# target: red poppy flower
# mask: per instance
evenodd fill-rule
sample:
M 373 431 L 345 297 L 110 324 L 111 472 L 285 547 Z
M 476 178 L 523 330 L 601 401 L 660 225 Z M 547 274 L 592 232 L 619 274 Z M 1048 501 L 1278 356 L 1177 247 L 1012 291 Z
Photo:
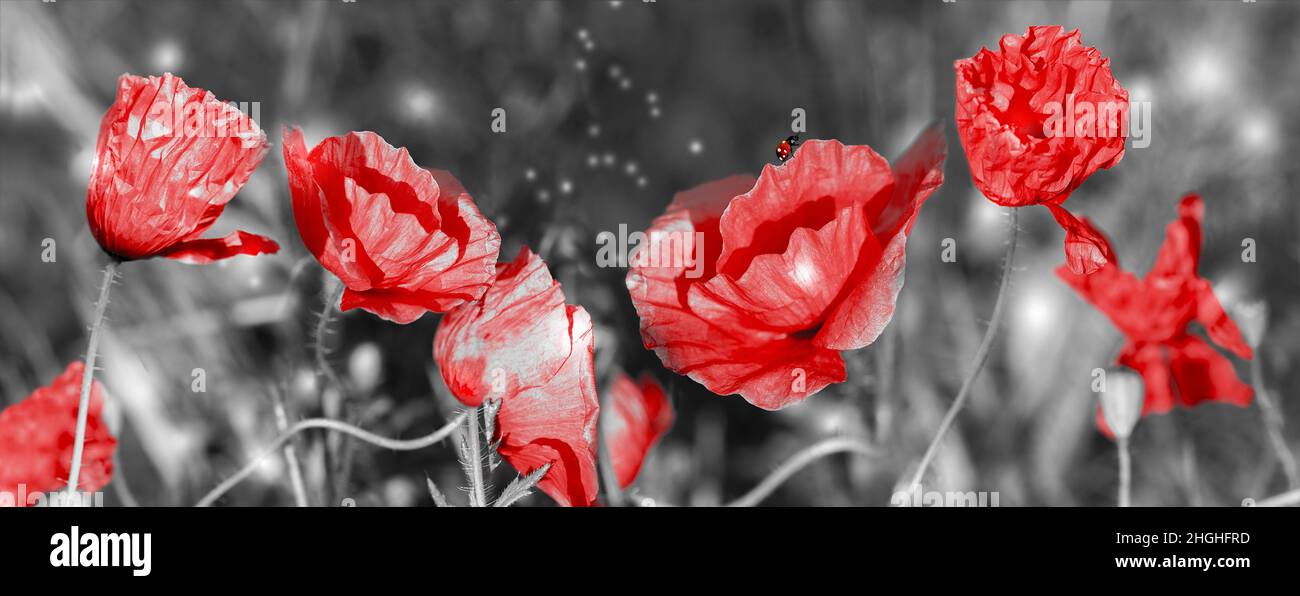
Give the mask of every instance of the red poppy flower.
M 752 404 L 768 410 L 781 409 L 846 378 L 840 350 L 857 349 L 872 343 L 892 318 L 895 300 L 902 287 L 906 239 L 922 203 L 941 183 L 945 147 L 941 126 L 928 129 L 893 167 L 868 146 L 845 146 L 837 141 L 808 140 L 785 164 L 765 167 L 756 183 L 750 176 L 737 176 L 712 182 L 677 195 L 664 214 L 654 221 L 643 244 L 634 255 L 626 282 L 640 319 L 643 341 L 674 371 L 687 375 L 718 395 L 739 394 Z M 676 249 L 686 258 L 670 258 Z
M 1144 377 L 1145 397 L 1142 413 L 1166 413 L 1177 403 L 1189 407 L 1208 400 L 1246 406 L 1254 396 L 1251 387 L 1238 379 L 1231 362 L 1199 337 L 1188 332 L 1188 325 L 1195 320 L 1206 329 L 1210 340 L 1244 359 L 1253 358 L 1252 350 L 1216 298 L 1208 281 L 1198 276 L 1203 204 L 1199 195 L 1187 195 L 1180 203 L 1179 218 L 1168 225 L 1165 240 L 1154 266 L 1142 280 L 1121 268 L 1113 256 L 1107 265 L 1091 275 L 1080 275 L 1065 267 L 1058 268 L 1057 274 L 1110 319 L 1127 338 L 1117 363 L 1138 371 Z M 1084 219 L 1083 224 L 1109 249 L 1109 242 Z M 1099 423 L 1106 432 L 1110 433 L 1099 413 Z
M 521 473 L 528 473 L 550 462 L 551 466 L 538 487 L 564 507 L 593 505 L 597 494 L 596 449 L 596 424 L 599 408 L 593 373 L 593 337 L 590 317 L 581 307 L 566 305 L 562 290 L 539 257 L 524 247 L 512 263 L 497 265 L 495 278 L 480 300 L 450 311 L 439 324 L 434 343 L 434 357 L 451 392 L 466 406 L 477 407 L 486 399 L 502 400 L 495 420 L 499 454 Z
M 187 87 L 181 79 L 168 73 L 160 77 L 121 76 L 116 100 L 102 120 L 88 189 L 86 211 L 91 232 L 104 251 L 122 260 L 162 257 L 200 264 L 244 254 L 276 253 L 280 247 L 271 239 L 239 230 L 223 238 L 198 238 L 212 225 L 259 164 L 269 147 L 265 136 L 256 123 L 234 106 L 220 101 L 203 89 Z
M 996 52 L 985 48 L 971 58 L 956 61 L 956 121 L 975 184 L 994 203 L 1011 207 L 1041 204 L 1049 205 L 1058 221 L 1073 218 L 1059 205 L 1096 170 L 1116 165 L 1123 157 L 1127 131 L 1128 93 L 1114 77 L 1108 60 L 1095 48 L 1082 45 L 1078 30 L 1067 32 L 1060 26 L 1034 26 L 1023 35 L 1004 35 Z M 1097 270 L 1104 257 L 1092 239 L 1067 236 L 1068 264 L 1080 274 Z
M 73 454 L 83 368 L 83 362 L 75 361 L 47 387 L 39 388 L 24 400 L 0 411 L 0 491 L 14 495 L 61 491 L 67 486 Z M 96 382 L 92 385 L 83 452 L 83 462 L 78 481 L 80 490 L 92 492 L 99 490 L 111 480 L 112 458 L 116 443 L 102 417 L 103 402 L 102 386 Z
M 355 132 L 325 139 L 308 153 L 300 129 L 284 129 L 282 136 L 296 223 L 304 244 L 321 264 L 346 284 L 340 309 L 361 308 L 390 321 L 409 324 L 427 311 L 443 312 L 480 297 L 491 281 L 501 240 L 494 225 L 481 215 L 471 197 L 448 171 L 420 169 L 405 150 L 394 148 L 373 132 Z
M 619 370 L 614 376 L 608 389 L 608 408 L 603 414 L 601 430 L 615 475 L 620 487 L 626 488 L 634 482 L 649 451 L 669 429 L 673 424 L 674 412 L 663 388 L 650 375 L 643 375 L 636 382 Z

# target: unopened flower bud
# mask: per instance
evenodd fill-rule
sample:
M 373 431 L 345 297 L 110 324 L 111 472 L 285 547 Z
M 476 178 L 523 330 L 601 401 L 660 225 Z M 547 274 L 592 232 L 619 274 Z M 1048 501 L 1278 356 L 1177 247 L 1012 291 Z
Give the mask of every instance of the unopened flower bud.
M 1144 386 L 1141 376 L 1133 372 L 1122 370 L 1108 372 L 1104 390 L 1100 394 L 1101 410 L 1106 423 L 1117 438 L 1127 438 L 1130 434 L 1141 414 L 1144 401 Z
M 366 342 L 357 346 L 350 354 L 348 360 L 348 374 L 353 380 L 357 389 L 363 393 L 370 393 L 380 384 L 382 372 L 382 353 L 376 344 L 372 342 Z
M 1253 349 L 1258 349 L 1266 331 L 1268 319 L 1268 308 L 1267 303 L 1262 301 L 1240 302 L 1231 307 L 1231 315 L 1239 327 L 1248 345 Z

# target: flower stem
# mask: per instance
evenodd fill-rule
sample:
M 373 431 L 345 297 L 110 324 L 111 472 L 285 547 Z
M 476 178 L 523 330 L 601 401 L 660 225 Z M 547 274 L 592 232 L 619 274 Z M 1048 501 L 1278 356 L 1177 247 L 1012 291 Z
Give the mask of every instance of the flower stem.
M 487 507 L 480 450 L 478 417 L 480 411 L 478 407 L 468 411 L 467 422 L 464 432 L 465 460 L 464 464 L 470 484 L 470 505 L 474 507 Z
M 1300 489 L 1291 490 L 1291 491 L 1258 501 L 1254 506 L 1265 507 L 1280 507 L 1300 504 Z
M 306 507 L 310 504 L 307 499 L 301 470 L 293 443 L 286 443 L 283 449 L 283 453 L 289 470 L 291 485 L 294 493 L 296 507 Z M 275 396 L 275 412 L 277 427 L 281 433 L 288 431 L 288 420 L 281 395 L 277 392 Z
M 607 444 L 602 436 L 598 436 L 598 463 L 601 480 L 604 487 L 607 507 L 620 507 L 625 505 L 626 500 L 614 470 Z
M 986 363 L 1003 314 L 1018 238 L 1018 208 L 1009 208 L 1010 239 L 1004 259 L 998 291 L 991 318 L 975 357 L 972 368 L 963 381 L 956 397 L 943 418 L 939 428 L 927 449 L 909 484 L 908 491 L 917 490 L 941 443 L 967 399 L 973 385 Z
M 82 380 L 75 433 L 74 447 L 67 488 L 71 494 L 78 491 L 89 405 L 99 341 L 111 287 L 117 272 L 118 261 L 111 259 L 105 269 L 97 302 L 95 304 Z
M 329 289 L 315 329 L 313 345 L 315 358 L 318 370 L 323 375 L 340 391 L 344 390 L 341 381 L 327 360 L 327 351 L 324 344 L 324 338 L 328 331 L 328 327 L 332 319 L 333 312 L 340 301 L 346 287 L 343 283 L 335 281 L 333 287 Z
M 282 446 L 299 433 L 312 429 L 323 429 L 341 432 L 376 446 L 397 451 L 413 451 L 436 444 L 451 435 L 466 419 L 466 414 L 460 414 L 449 422 L 432 433 L 415 439 L 401 440 L 383 437 L 345 423 L 334 420 L 321 418 L 303 420 L 295 424 L 275 439 L 271 445 L 228 479 L 224 481 L 202 498 L 195 506 L 201 507 L 209 506 L 249 475 L 254 472 L 264 459 L 277 453 Z
M 837 453 L 850 452 L 874 458 L 880 454 L 876 449 L 862 440 L 849 437 L 835 437 L 814 444 L 797 453 L 761 481 L 757 486 L 741 497 L 725 505 L 729 507 L 751 507 L 760 503 L 796 472 L 820 458 Z
M 1119 461 L 1119 474 L 1118 507 L 1131 507 L 1131 459 L 1128 440 L 1128 437 L 1117 437 L 1116 442 Z
M 325 382 L 319 383 L 318 397 L 321 414 L 328 417 L 338 415 L 327 401 L 327 392 L 330 385 L 342 394 L 346 391 L 344 385 L 328 361 L 325 340 L 334 310 L 339 303 L 346 286 L 340 280 L 326 281 L 324 304 L 318 318 L 313 338 L 313 351 L 319 378 L 323 377 Z M 328 503 L 332 502 L 330 477 L 335 465 L 335 458 L 328 440 L 322 445 L 323 471 L 320 488 L 323 502 Z
M 1251 368 L 1252 380 L 1257 396 L 1259 406 L 1272 447 L 1286 476 L 1289 490 L 1300 488 L 1300 474 L 1297 470 L 1297 464 L 1286 443 L 1283 433 L 1284 419 L 1264 386 L 1261 358 L 1257 353 L 1255 358 L 1251 360 Z

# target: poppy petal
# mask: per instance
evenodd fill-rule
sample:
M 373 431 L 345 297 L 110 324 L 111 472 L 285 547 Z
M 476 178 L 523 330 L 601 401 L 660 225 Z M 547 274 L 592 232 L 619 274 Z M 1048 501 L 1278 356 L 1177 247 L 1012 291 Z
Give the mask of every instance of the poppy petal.
M 631 485 L 638 474 L 649 451 L 672 426 L 674 418 L 673 409 L 662 386 L 649 375 L 643 375 L 639 381 L 634 381 L 621 371 L 617 371 L 609 384 L 607 401 L 608 407 L 603 411 L 600 430 L 619 486 L 625 488 Z
M 525 247 L 512 263 L 499 265 L 497 276 L 481 299 L 451 310 L 440 323 L 434 342 L 434 355 L 448 387 L 463 404 L 475 408 L 489 398 L 502 400 L 496 422 L 500 453 L 518 472 L 526 474 L 547 463 L 552 465 L 538 486 L 561 505 L 591 505 L 597 492 L 595 460 L 596 423 L 599 405 L 595 390 L 593 366 L 593 336 L 590 318 L 582 308 L 565 305 L 563 293 L 542 260 Z
M 320 199 L 321 193 L 312 175 L 312 167 L 301 129 L 297 128 L 283 127 L 282 132 L 283 158 L 287 169 L 292 202 L 292 209 L 297 229 L 307 249 L 324 265 L 327 259 L 328 233 L 324 221 L 323 207 Z M 333 271 L 337 266 L 337 253 L 330 253 L 328 257 L 331 263 L 325 267 Z
M 493 394 L 514 395 L 525 388 L 540 385 L 556 373 L 569 358 L 571 349 L 570 320 L 564 308 L 564 294 L 541 258 L 524 247 L 512 263 L 499 265 L 496 279 L 479 301 L 467 304 L 448 313 L 440 323 L 435 339 L 434 354 L 448 387 L 467 406 L 476 407 Z
M 1205 280 L 1200 280 L 1197 296 L 1196 320 L 1204 326 L 1211 340 L 1242 358 L 1248 360 L 1253 358 L 1253 352 L 1235 322 L 1227 315 L 1213 291 L 1211 284 Z
M 87 195 L 86 212 L 91 233 L 106 252 L 124 260 L 152 258 L 204 234 L 250 177 L 269 149 L 265 135 L 253 120 L 233 105 L 217 100 L 210 91 L 187 86 L 181 79 L 169 73 L 159 77 L 142 77 L 126 74 L 119 79 L 117 98 L 102 119 Z
M 166 258 L 193 264 L 205 264 L 241 255 L 275 254 L 279 249 L 279 245 L 270 238 L 242 231 L 237 231 L 221 238 L 191 240 L 179 243 L 159 255 Z
M 1111 262 L 1118 263 L 1108 239 L 1096 228 L 1088 218 L 1076 218 L 1060 205 L 1049 203 L 1047 206 L 1058 223 L 1066 231 L 1065 245 L 1066 265 L 1071 272 L 1080 275 L 1087 275 L 1097 271 Z
M 76 360 L 49 385 L 38 389 L 25 399 L 0 412 L 0 491 L 11 496 L 22 493 L 53 492 L 66 488 L 72 460 L 84 365 Z M 79 481 L 79 488 L 84 491 L 97 491 L 111 480 L 116 442 L 103 419 L 104 388 L 97 380 L 92 382 Z
M 1160 249 L 1155 263 L 1147 276 L 1148 279 L 1163 278 L 1177 278 L 1188 279 L 1197 277 L 1201 244 L 1201 223 L 1203 216 L 1203 203 L 1199 196 L 1193 194 L 1185 196 L 1179 203 L 1179 218 L 1167 224 L 1165 240 Z
M 482 215 L 462 184 L 446 171 L 422 169 L 414 163 L 406 149 L 394 147 L 377 134 L 365 131 L 327 138 L 308 153 L 298 129 L 285 132 L 285 156 L 294 202 L 295 219 L 305 243 L 320 263 L 346 284 L 342 309 L 362 308 L 390 321 L 405 323 L 419 318 L 423 311 L 444 312 L 480 297 L 494 278 L 501 239 L 493 223 Z
M 1198 337 L 1187 335 L 1172 343 L 1172 356 L 1170 362 L 1174 383 L 1177 389 L 1179 402 L 1188 408 L 1204 401 L 1216 401 L 1244 407 L 1251 403 L 1253 396 L 1253 388 L 1239 380 L 1231 361 Z
M 1174 404 L 1174 397 L 1171 389 L 1172 373 L 1170 366 L 1169 348 L 1157 343 L 1126 345 L 1118 359 L 1118 363 L 1139 372 L 1142 376 L 1145 389 L 1145 396 L 1142 415 L 1153 413 L 1160 414 L 1169 412 Z
M 552 465 L 537 486 L 561 506 L 587 506 L 595 503 L 598 487 L 596 464 L 596 424 L 600 406 L 594 385 L 593 356 L 594 340 L 590 318 L 582 308 L 568 305 L 565 309 L 571 324 L 572 347 L 560 369 L 540 386 L 525 388 L 504 401 L 497 418 L 500 441 L 499 454 L 523 475 L 547 463 Z

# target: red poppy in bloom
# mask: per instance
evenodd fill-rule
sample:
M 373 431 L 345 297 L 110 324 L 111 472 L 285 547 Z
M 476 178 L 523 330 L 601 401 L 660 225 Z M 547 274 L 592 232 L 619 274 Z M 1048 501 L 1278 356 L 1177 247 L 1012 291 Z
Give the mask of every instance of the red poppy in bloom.
M 355 132 L 325 139 L 308 153 L 300 129 L 285 129 L 282 135 L 296 224 L 305 245 L 321 264 L 346 284 L 340 309 L 361 308 L 390 321 L 409 324 L 428 311 L 444 312 L 481 296 L 491 281 L 501 241 L 494 224 L 481 215 L 472 198 L 449 172 L 423 169 L 415 164 L 405 148 L 396 149 L 374 132 Z
M 975 184 L 994 203 L 1010 207 L 1045 204 L 1067 231 L 1068 265 L 1081 274 L 1101 268 L 1105 258 L 1094 239 L 1070 236 L 1066 221 L 1075 219 L 1060 206 L 1082 182 L 1099 169 L 1115 166 L 1123 157 L 1128 123 L 1128 93 L 1114 77 L 1109 62 L 1097 49 L 1082 45 L 1078 30 L 1066 32 L 1062 26 L 1034 26 L 1023 35 L 1004 35 L 996 52 L 985 48 L 971 58 L 956 61 L 956 121 Z
M 208 91 L 186 86 L 182 79 L 167 73 L 160 77 L 121 76 L 116 100 L 102 120 L 88 189 L 86 211 L 91 232 L 104 251 L 121 260 L 163 257 L 200 264 L 244 254 L 277 253 L 279 246 L 271 239 L 239 230 L 223 238 L 198 238 L 210 227 L 260 163 L 268 148 L 267 138 L 255 122 L 233 106 L 218 100 Z
M 0 412 L 0 491 L 13 495 L 61 491 L 67 486 L 73 454 L 83 368 L 83 362 L 75 361 L 49 385 L 38 389 L 24 400 Z M 78 481 L 80 490 L 92 492 L 99 490 L 111 480 L 112 458 L 116 443 L 102 417 L 103 402 L 102 386 L 96 381 L 91 390 L 83 454 L 83 462 Z
M 565 304 L 564 294 L 541 258 L 524 247 L 512 263 L 496 265 L 496 277 L 481 299 L 450 311 L 439 324 L 434 343 L 434 355 L 446 383 L 458 400 L 470 407 L 478 407 L 485 399 L 500 400 L 495 427 L 499 454 L 521 473 L 528 473 L 548 463 L 552 465 L 537 486 L 562 506 L 584 506 L 594 504 L 598 486 L 596 467 L 596 424 L 599 408 L 593 373 L 593 337 L 591 319 L 583 308 Z
M 634 482 L 649 451 L 669 429 L 673 425 L 674 413 L 663 387 L 649 375 L 642 375 L 639 380 L 635 381 L 619 370 L 610 384 L 606 411 L 602 414 L 601 430 L 618 484 L 625 489 Z
M 1146 388 L 1142 414 L 1168 412 L 1175 403 L 1190 407 L 1207 400 L 1246 406 L 1254 396 L 1251 387 L 1238 379 L 1231 362 L 1198 336 L 1190 334 L 1187 326 L 1194 321 L 1204 327 L 1210 340 L 1244 359 L 1253 358 L 1252 350 L 1216 298 L 1208 281 L 1198 276 L 1203 202 L 1198 195 L 1187 195 L 1180 203 L 1179 218 L 1168 225 L 1165 240 L 1154 266 L 1142 280 L 1121 268 L 1113 256 L 1105 267 L 1089 275 L 1078 274 L 1063 266 L 1056 273 L 1110 319 L 1127 338 L 1117 362 L 1141 373 Z M 1084 219 L 1083 224 L 1109 249 L 1109 242 Z M 1099 425 L 1111 435 L 1099 413 Z
M 783 165 L 764 167 L 760 177 L 737 176 L 713 182 L 676 195 L 665 214 L 656 219 L 631 259 L 627 285 L 640 318 L 643 341 L 675 372 L 686 374 L 718 395 L 739 394 L 758 407 L 775 410 L 797 402 L 831 384 L 845 380 L 845 366 L 838 351 L 861 348 L 873 342 L 892 318 L 896 297 L 902 286 L 906 239 L 922 203 L 941 183 L 945 147 L 941 126 L 930 126 L 893 167 L 868 146 L 846 146 L 837 141 L 809 140 Z

